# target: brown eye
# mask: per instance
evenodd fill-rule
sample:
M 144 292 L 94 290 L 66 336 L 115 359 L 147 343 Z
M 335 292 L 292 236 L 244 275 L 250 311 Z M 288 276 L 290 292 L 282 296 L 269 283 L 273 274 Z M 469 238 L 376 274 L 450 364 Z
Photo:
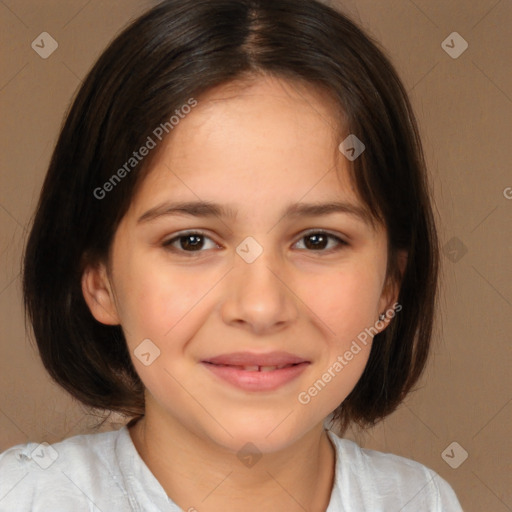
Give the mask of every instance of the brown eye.
M 304 238 L 306 241 L 305 246 L 309 249 L 317 250 L 326 248 L 329 240 L 329 237 L 324 234 L 312 234 L 314 235 L 309 235 Z
M 179 237 L 180 247 L 185 250 L 198 250 L 202 248 L 204 244 L 204 238 L 200 235 L 196 235 L 190 234 L 192 235 L 187 235 Z
M 202 252 L 205 247 L 206 241 L 210 241 L 212 246 L 205 249 L 218 247 L 211 238 L 199 232 L 189 232 L 180 234 L 165 242 L 164 241 L 163 247 L 180 252 Z
M 345 241 L 338 237 L 329 233 L 321 231 L 316 232 L 310 232 L 300 239 L 305 241 L 304 245 L 307 250 L 314 251 L 325 252 L 348 245 Z M 332 244 L 329 248 L 329 241 L 334 241 L 334 248 Z

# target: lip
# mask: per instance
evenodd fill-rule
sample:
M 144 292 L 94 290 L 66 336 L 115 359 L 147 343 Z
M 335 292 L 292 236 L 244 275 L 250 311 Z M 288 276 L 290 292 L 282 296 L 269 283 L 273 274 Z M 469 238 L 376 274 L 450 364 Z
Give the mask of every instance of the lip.
M 219 378 L 240 389 L 248 391 L 273 391 L 295 379 L 309 366 L 310 362 L 300 357 L 284 352 L 275 352 L 264 354 L 257 354 L 245 352 L 234 353 L 221 355 L 201 361 L 202 365 Z M 269 369 L 269 367 L 284 366 L 283 368 Z M 250 371 L 241 367 L 251 367 Z
M 289 364 L 297 364 L 307 362 L 307 360 L 296 355 L 286 352 L 276 352 L 264 353 L 260 354 L 249 352 L 236 352 L 220 355 L 203 360 L 202 362 L 206 362 L 218 365 L 243 366 L 281 366 Z

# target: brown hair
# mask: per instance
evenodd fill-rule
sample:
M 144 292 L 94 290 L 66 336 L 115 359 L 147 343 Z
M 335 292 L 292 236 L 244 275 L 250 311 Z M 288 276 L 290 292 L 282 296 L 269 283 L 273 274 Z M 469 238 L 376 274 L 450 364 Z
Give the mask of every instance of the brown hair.
M 389 239 L 389 278 L 402 280 L 398 301 L 404 308 L 384 331 L 375 337 L 367 365 L 357 385 L 333 415 L 342 432 L 351 422 L 367 427 L 392 412 L 419 379 L 427 360 L 431 338 L 436 295 L 438 265 L 438 244 L 428 190 L 425 165 L 417 124 L 405 90 L 390 61 L 374 41 L 344 15 L 315 0 L 166 0 L 133 22 L 104 51 L 81 86 L 67 116 L 52 157 L 25 252 L 23 282 L 25 304 L 44 365 L 55 381 L 87 406 L 138 416 L 144 413 L 144 387 L 132 365 L 121 326 L 105 326 L 94 319 L 85 302 L 79 281 L 86 262 L 107 261 L 114 233 L 151 161 L 149 157 L 114 186 L 105 201 L 93 193 L 111 178 L 158 127 L 192 97 L 197 97 L 212 87 L 258 73 L 304 81 L 329 90 L 345 117 L 346 129 L 365 143 L 366 149 L 352 164 L 352 177 L 360 196 L 374 217 L 387 227 Z M 398 275 L 397 250 L 406 249 L 409 258 L 403 276 Z

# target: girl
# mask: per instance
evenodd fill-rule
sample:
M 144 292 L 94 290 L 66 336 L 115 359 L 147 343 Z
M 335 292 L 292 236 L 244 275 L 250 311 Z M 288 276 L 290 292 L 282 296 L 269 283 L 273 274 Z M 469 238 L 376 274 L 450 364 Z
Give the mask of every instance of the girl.
M 53 445 L 30 443 L 8 449 L 0 458 L 0 511 L 116 510 L 195 511 L 461 511 L 453 489 L 433 471 L 409 459 L 363 449 L 339 436 L 352 424 L 369 427 L 395 410 L 420 377 L 429 353 L 436 292 L 438 248 L 418 130 L 406 93 L 389 60 L 364 33 L 340 13 L 314 0 L 166 0 L 129 26 L 104 52 L 81 87 L 61 132 L 43 188 L 24 258 L 24 298 L 43 362 L 54 379 L 85 405 L 126 414 L 132 420 L 118 431 L 77 436 Z

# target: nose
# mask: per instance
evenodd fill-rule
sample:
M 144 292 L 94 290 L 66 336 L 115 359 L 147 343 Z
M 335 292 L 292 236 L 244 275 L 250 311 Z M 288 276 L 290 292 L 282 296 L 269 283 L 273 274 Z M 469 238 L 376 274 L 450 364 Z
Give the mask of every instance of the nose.
M 256 334 L 270 334 L 278 331 L 293 323 L 297 319 L 299 311 L 298 307 L 299 301 L 293 290 L 293 284 L 290 269 L 286 267 L 286 262 L 272 254 L 271 250 L 263 250 L 260 256 L 250 263 L 236 254 L 234 267 L 227 277 L 228 281 L 226 285 L 221 310 L 223 321 L 227 324 L 249 330 Z

